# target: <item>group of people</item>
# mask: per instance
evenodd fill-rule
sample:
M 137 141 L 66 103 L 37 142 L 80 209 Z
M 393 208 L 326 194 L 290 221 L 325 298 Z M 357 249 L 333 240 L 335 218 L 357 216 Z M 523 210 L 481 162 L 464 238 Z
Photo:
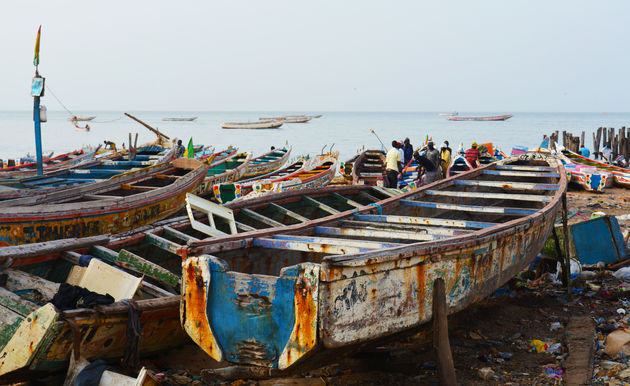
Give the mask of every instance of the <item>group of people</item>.
M 408 137 L 402 143 L 396 140 L 392 141 L 392 148 L 386 153 L 386 170 L 384 182 L 385 187 L 397 188 L 399 180 L 402 179 L 403 172 L 414 160 L 419 166 L 418 177 L 419 185 L 431 183 L 446 177 L 448 169 L 451 163 L 452 151 L 447 140 L 437 150 L 433 141 L 428 141 L 425 147 L 415 152 Z M 477 167 L 480 154 L 477 143 L 473 142 L 470 148 L 463 154 L 472 167 Z

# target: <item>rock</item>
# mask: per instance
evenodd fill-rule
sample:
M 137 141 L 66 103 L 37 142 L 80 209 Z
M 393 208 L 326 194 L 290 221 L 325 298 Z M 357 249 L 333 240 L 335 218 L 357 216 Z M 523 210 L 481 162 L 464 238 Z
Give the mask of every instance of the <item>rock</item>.
M 490 367 L 485 367 L 478 370 L 478 375 L 481 379 L 485 380 L 489 380 L 490 378 L 494 376 L 495 373 L 494 372 Z

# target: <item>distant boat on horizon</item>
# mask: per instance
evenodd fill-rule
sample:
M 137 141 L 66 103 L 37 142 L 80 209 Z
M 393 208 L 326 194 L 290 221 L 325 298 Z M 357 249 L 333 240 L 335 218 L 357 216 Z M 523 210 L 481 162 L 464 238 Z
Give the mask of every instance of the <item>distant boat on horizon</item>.
M 90 121 L 97 117 L 96 116 L 82 117 L 73 116 L 73 117 L 68 118 L 68 121 L 72 122 L 85 121 Z
M 453 121 L 504 121 L 514 116 L 511 114 L 504 114 L 506 115 L 492 116 L 477 116 L 479 117 L 472 116 L 466 117 L 452 116 L 448 117 L 448 120 Z
M 230 122 L 222 124 L 221 127 L 224 129 L 273 129 L 278 128 L 283 125 L 283 121 L 259 121 L 257 122 Z
M 439 116 L 449 116 L 447 117 L 453 116 L 457 116 L 458 114 L 459 113 L 455 111 L 453 112 L 443 113 L 439 113 Z
M 198 117 L 196 116 L 194 117 L 172 117 L 162 118 L 162 121 L 195 121 Z

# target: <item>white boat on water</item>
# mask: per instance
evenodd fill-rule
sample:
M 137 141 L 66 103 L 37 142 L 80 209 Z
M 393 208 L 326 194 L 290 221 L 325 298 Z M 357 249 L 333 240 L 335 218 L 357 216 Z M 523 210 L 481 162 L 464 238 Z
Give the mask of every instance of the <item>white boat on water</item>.
M 440 113 L 439 112 L 439 116 L 457 116 L 458 114 L 458 112 L 454 111 L 456 112 Z

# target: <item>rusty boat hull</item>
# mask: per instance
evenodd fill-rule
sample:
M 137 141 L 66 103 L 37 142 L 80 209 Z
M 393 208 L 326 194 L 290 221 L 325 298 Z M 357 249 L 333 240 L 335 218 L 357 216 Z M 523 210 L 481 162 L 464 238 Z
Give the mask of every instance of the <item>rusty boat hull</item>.
M 449 313 L 457 312 L 485 298 L 531 262 L 548 238 L 561 207 L 561 199 L 566 191 L 567 179 L 562 164 L 547 153 L 532 153 L 475 169 L 404 194 L 306 223 L 189 243 L 183 264 L 181 318 L 184 329 L 199 346 L 214 359 L 268 372 L 290 371 L 306 363 L 312 355 L 366 344 L 391 336 L 416 330 L 432 319 L 432 284 L 438 277 L 445 280 Z

